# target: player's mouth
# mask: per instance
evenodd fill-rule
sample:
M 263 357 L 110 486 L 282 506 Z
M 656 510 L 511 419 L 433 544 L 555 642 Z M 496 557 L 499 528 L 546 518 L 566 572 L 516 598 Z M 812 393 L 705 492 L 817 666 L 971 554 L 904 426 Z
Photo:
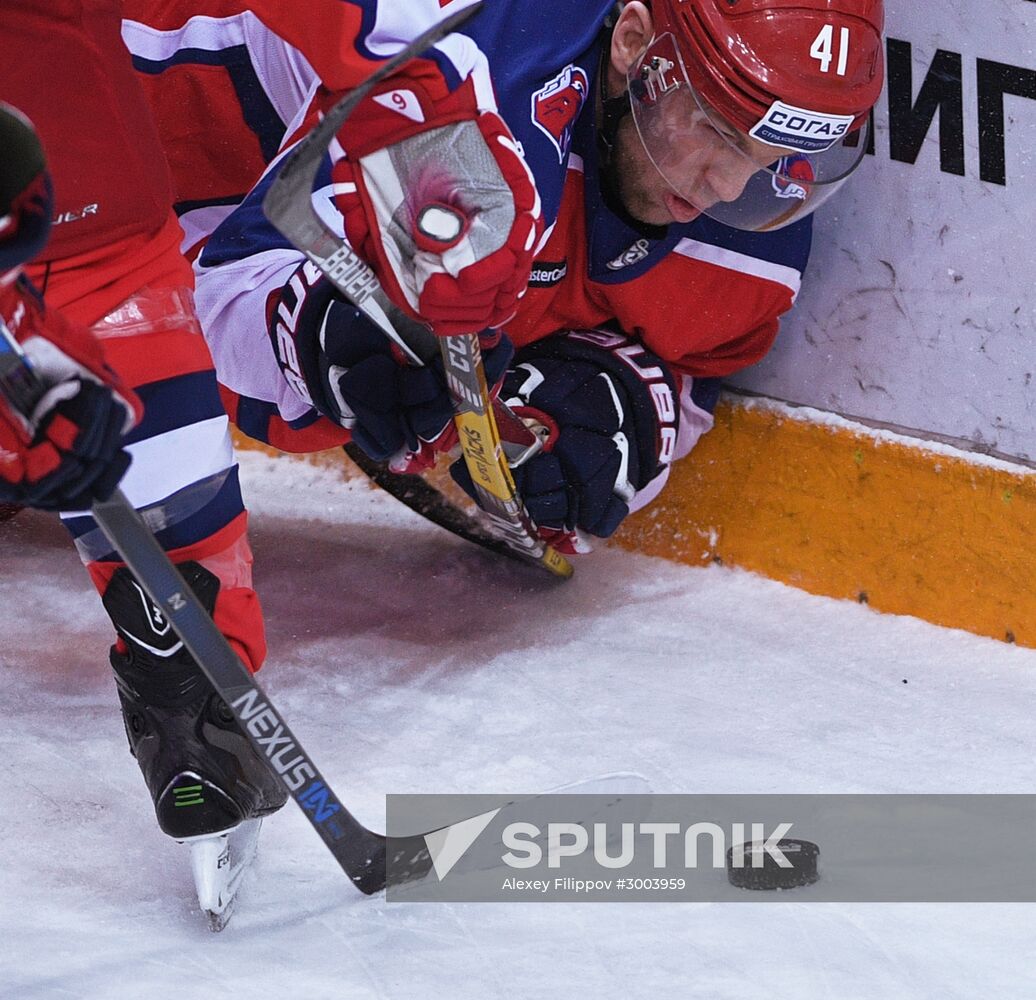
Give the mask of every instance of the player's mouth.
M 701 210 L 690 202 L 672 192 L 666 192 L 664 199 L 666 207 L 673 219 L 678 223 L 686 223 L 692 221 L 702 214 Z

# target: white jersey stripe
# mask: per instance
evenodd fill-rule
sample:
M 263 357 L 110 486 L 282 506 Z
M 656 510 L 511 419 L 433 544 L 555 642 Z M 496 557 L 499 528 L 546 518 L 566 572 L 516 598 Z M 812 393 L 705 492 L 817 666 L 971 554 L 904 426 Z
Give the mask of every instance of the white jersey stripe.
M 174 59 L 181 51 L 194 49 L 209 52 L 220 52 L 236 46 L 248 46 L 249 60 L 266 94 L 283 122 L 288 123 L 304 104 L 309 93 L 317 81 L 316 74 L 304 56 L 270 31 L 251 11 L 220 18 L 200 15 L 190 18 L 177 29 L 159 30 L 140 22 L 127 19 L 122 22 L 122 38 L 133 56 L 159 63 Z
M 134 459 L 119 486 L 135 508 L 139 509 L 159 502 L 190 485 L 231 468 L 235 464 L 229 432 L 229 421 L 225 415 L 201 421 L 128 445 L 127 450 Z M 89 510 L 62 514 L 63 519 L 88 516 Z
M 248 11 L 228 17 L 220 18 L 199 15 L 191 18 L 178 29 L 160 30 L 136 21 L 124 20 L 122 24 L 123 40 L 133 54 L 142 58 L 157 62 L 163 62 L 173 58 L 183 49 L 198 49 L 206 51 L 217 51 L 244 44 L 248 38 L 246 23 L 256 21 L 255 15 Z
M 801 287 L 801 273 L 792 267 L 775 263 L 688 238 L 682 238 L 674 248 L 674 252 L 691 259 L 713 264 L 724 268 L 770 281 L 783 285 L 791 291 L 793 303 Z

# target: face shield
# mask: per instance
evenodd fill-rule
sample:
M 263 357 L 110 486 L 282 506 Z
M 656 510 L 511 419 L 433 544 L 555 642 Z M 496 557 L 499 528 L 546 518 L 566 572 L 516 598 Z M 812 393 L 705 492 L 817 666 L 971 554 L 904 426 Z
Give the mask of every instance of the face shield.
M 838 190 L 860 162 L 868 146 L 868 128 L 849 133 L 853 117 L 823 114 L 775 102 L 748 135 L 729 123 L 692 87 L 674 35 L 668 32 L 654 38 L 627 75 L 633 121 L 648 157 L 669 188 L 701 213 L 736 229 L 760 232 L 782 228 L 812 212 Z

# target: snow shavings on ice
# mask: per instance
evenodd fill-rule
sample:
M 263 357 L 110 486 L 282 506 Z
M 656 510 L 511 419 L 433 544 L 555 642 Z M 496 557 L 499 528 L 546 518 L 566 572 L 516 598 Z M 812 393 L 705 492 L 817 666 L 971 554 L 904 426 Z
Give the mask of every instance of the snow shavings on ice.
M 366 824 L 381 829 L 387 792 L 531 792 L 607 771 L 639 771 L 661 792 L 1031 792 L 1036 771 L 1033 731 L 1036 652 L 808 595 L 742 572 L 684 567 L 605 548 L 580 562 L 574 580 L 564 585 L 465 545 L 365 485 L 298 461 L 243 454 L 242 480 L 251 508 L 257 584 L 267 611 L 271 654 L 261 679 L 342 799 Z M 292 804 L 266 823 L 259 863 L 227 931 L 213 937 L 195 907 L 185 851 L 157 831 L 146 791 L 127 749 L 106 656 L 110 628 L 61 528 L 45 516 L 26 513 L 0 529 L 2 644 L 0 648 L 0 802 L 0 996 L 3 1000 L 243 997 L 252 1000 L 358 998 L 699 997 L 708 1000 L 906 1000 L 1036 996 L 1036 926 L 1031 905 L 697 904 L 409 905 L 362 897 L 351 887 Z

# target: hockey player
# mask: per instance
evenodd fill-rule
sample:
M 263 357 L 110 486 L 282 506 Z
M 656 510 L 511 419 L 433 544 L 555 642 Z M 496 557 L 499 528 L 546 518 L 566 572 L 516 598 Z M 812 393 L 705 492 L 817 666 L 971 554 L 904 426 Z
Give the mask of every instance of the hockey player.
M 586 533 L 607 538 L 628 511 L 649 502 L 665 481 L 670 460 L 686 455 L 711 424 L 719 378 L 758 361 L 774 342 L 779 316 L 794 304 L 809 251 L 812 213 L 859 164 L 867 144 L 858 131 L 882 86 L 881 0 L 659 0 L 616 5 L 598 0 L 564 0 L 547 4 L 493 5 L 461 30 L 474 43 L 479 94 L 506 119 L 536 179 L 548 231 L 538 247 L 529 285 L 505 331 L 520 349 L 504 388 L 509 401 L 551 432 L 547 450 L 515 471 L 528 505 L 554 542 L 570 549 L 585 548 Z M 198 140 L 199 120 L 219 120 L 221 134 L 242 134 L 254 167 L 280 134 L 298 138 L 336 96 L 334 84 L 318 93 L 307 117 L 292 121 L 298 98 L 319 77 L 306 58 L 318 50 L 307 39 L 298 52 L 282 40 L 292 30 L 253 3 L 264 24 L 225 0 L 129 0 L 124 31 L 159 115 L 189 225 L 201 237 L 229 214 L 201 262 L 199 300 L 227 406 L 241 430 L 288 451 L 308 451 L 340 444 L 352 434 L 371 453 L 411 466 L 432 447 L 448 444 L 448 404 L 425 374 L 398 368 L 375 329 L 318 282 L 311 288 L 299 254 L 264 222 L 259 205 L 268 177 L 240 210 L 239 144 Z M 404 306 L 413 309 L 412 277 L 397 275 L 393 259 L 407 261 L 414 245 L 391 249 L 401 233 L 348 225 L 357 201 L 374 204 L 400 175 L 376 169 L 348 125 L 344 154 L 314 200 L 331 223 L 339 220 Z M 438 5 L 413 0 L 406 4 L 363 3 L 367 44 L 355 51 L 386 53 L 438 16 Z M 406 70 L 376 93 L 370 106 L 389 111 L 408 77 Z M 434 51 L 436 65 L 454 67 L 464 48 L 455 39 Z M 189 143 L 180 121 L 186 91 L 199 103 Z M 433 131 L 435 110 L 422 122 L 408 121 L 414 136 Z M 457 159 L 431 148 L 435 170 Z M 481 73 L 483 57 L 491 70 L 492 88 Z M 474 178 L 455 175 L 458 192 Z M 415 148 L 404 138 L 394 152 Z
M 549 433 L 544 451 L 514 471 L 526 503 L 547 537 L 568 551 L 585 551 L 588 536 L 608 537 L 627 513 L 658 495 L 673 459 L 686 455 L 710 424 L 719 379 L 760 359 L 774 341 L 780 316 L 794 301 L 809 252 L 812 211 L 838 189 L 861 160 L 867 144 L 860 131 L 882 86 L 881 0 L 658 0 L 614 5 L 590 0 L 552 0 L 551 4 L 492 5 L 461 31 L 485 57 L 493 83 L 475 90 L 480 101 L 503 116 L 535 178 L 548 233 L 535 252 L 529 288 L 503 329 L 519 349 L 502 385 L 506 400 Z M 394 361 L 378 331 L 302 263 L 302 256 L 265 222 L 259 205 L 278 164 L 217 230 L 199 261 L 199 308 L 232 416 L 246 433 L 292 451 L 326 447 L 352 436 L 371 453 L 410 468 L 430 449 L 449 442 L 447 398 Z M 423 76 L 430 62 L 457 70 L 455 44 L 384 83 L 343 129 L 313 201 L 370 263 L 398 304 L 445 333 L 502 319 L 437 313 L 422 301 L 426 281 L 442 273 L 425 267 L 413 210 L 433 197 L 466 211 L 467 192 L 478 186 L 478 167 L 449 144 L 459 130 Z M 369 5 L 371 32 L 389 35 L 401 5 Z M 324 87 L 289 140 L 299 137 L 337 95 Z
M 0 91 L 33 117 L 48 154 L 56 199 L 53 209 L 42 198 L 38 165 L 23 175 L 5 135 L 0 157 L 14 172 L 0 175 L 5 211 L 0 221 L 1 271 L 14 271 L 24 263 L 47 307 L 21 277 L 6 281 L 0 308 L 50 389 L 26 421 L 9 406 L 0 409 L 0 501 L 60 510 L 118 632 L 111 654 L 129 743 L 146 780 L 161 828 L 176 839 L 211 838 L 281 807 L 286 791 L 255 752 L 158 610 L 150 604 L 90 517 L 89 504 L 108 495 L 117 483 L 144 516 L 248 669 L 257 670 L 266 654 L 262 616 L 251 582 L 251 557 L 236 469 L 209 353 L 193 310 L 191 269 L 177 247 L 183 234 L 171 212 L 172 190 L 149 107 L 120 36 L 121 4 L 30 3 L 0 11 L 0 29 L 15 51 L 33 55 L 0 68 Z M 263 7 L 290 23 L 285 33 L 304 48 L 335 88 L 348 87 L 368 73 L 378 57 L 353 43 L 362 35 L 363 11 L 354 5 L 328 0 L 313 6 L 328 18 L 317 27 L 275 3 L 222 6 L 238 16 Z M 512 309 L 539 228 L 532 181 L 512 150 L 499 154 L 514 182 L 497 189 L 487 207 L 511 213 L 516 224 L 508 266 L 498 265 L 480 290 L 491 292 L 487 322 Z M 473 84 L 455 78 L 461 113 L 471 116 Z M 486 133 L 506 137 L 506 128 L 487 119 Z M 42 248 L 42 233 L 53 216 L 51 240 Z
M 0 401 L 0 501 L 60 511 L 118 634 L 110 654 L 131 751 L 144 775 L 162 831 L 178 839 L 214 836 L 279 808 L 287 800 L 284 788 L 250 744 L 199 669 L 119 560 L 90 515 L 90 504 L 120 484 L 250 670 L 258 670 L 265 654 L 263 619 L 252 583 L 245 511 L 211 361 L 193 310 L 191 268 L 179 251 L 180 230 L 171 212 L 171 194 L 163 157 L 142 91 L 120 37 L 119 5 L 28 1 L 0 9 L 0 31 L 14 54 L 0 69 L 0 91 L 37 126 L 53 180 L 53 207 L 40 159 L 17 155 L 32 146 L 32 130 L 18 115 L 7 115 L 0 150 L 4 191 L 0 212 L 0 313 L 49 388 L 27 420 Z
M 218 220 L 243 198 L 292 122 L 296 136 L 311 125 L 317 104 L 300 130 L 298 120 L 318 81 L 326 84 L 317 99 L 326 101 L 365 78 L 376 66 L 378 57 L 393 53 L 418 32 L 442 19 L 441 5 L 433 0 L 400 5 L 381 4 L 373 14 L 362 4 L 319 4 L 312 19 L 299 19 L 274 2 L 240 4 L 227 0 L 125 0 L 123 34 L 141 74 L 172 167 L 179 213 L 187 235 L 184 251 L 194 257 Z M 432 57 L 413 61 L 406 71 L 437 104 L 430 121 L 415 124 L 415 131 L 430 133 L 438 120 L 453 124 L 454 159 L 463 152 L 457 136 L 492 165 L 478 177 L 477 197 L 469 196 L 469 231 L 462 252 L 470 256 L 454 275 L 440 267 L 424 290 L 419 314 L 444 329 L 483 329 L 513 314 L 527 278 L 533 249 L 542 226 L 534 183 L 496 110 L 483 54 L 467 38 L 452 36 L 438 45 Z M 338 445 L 352 436 L 313 411 L 298 420 L 284 420 L 276 405 L 230 391 L 229 364 L 220 388 L 233 418 L 254 436 L 292 451 L 308 451 Z M 403 369 L 393 361 L 382 336 L 376 333 L 373 363 L 383 381 L 388 372 L 411 405 L 411 419 L 436 435 L 442 428 L 443 385 L 440 373 Z M 360 128 L 369 143 L 387 142 L 400 114 L 386 111 L 381 123 L 369 115 Z M 510 355 L 509 344 L 494 350 L 500 339 L 494 332 L 482 338 L 489 373 L 500 374 Z M 284 413 L 299 405 L 277 369 L 264 375 L 266 390 L 284 397 Z M 383 431 L 362 420 L 356 432 L 377 453 L 385 449 L 373 441 Z M 356 224 L 376 231 L 376 209 L 368 204 L 356 214 Z M 428 418 L 419 413 L 425 397 L 437 404 Z M 351 377 L 365 383 L 371 372 L 363 365 Z M 349 43 L 354 19 L 360 26 L 354 45 Z

